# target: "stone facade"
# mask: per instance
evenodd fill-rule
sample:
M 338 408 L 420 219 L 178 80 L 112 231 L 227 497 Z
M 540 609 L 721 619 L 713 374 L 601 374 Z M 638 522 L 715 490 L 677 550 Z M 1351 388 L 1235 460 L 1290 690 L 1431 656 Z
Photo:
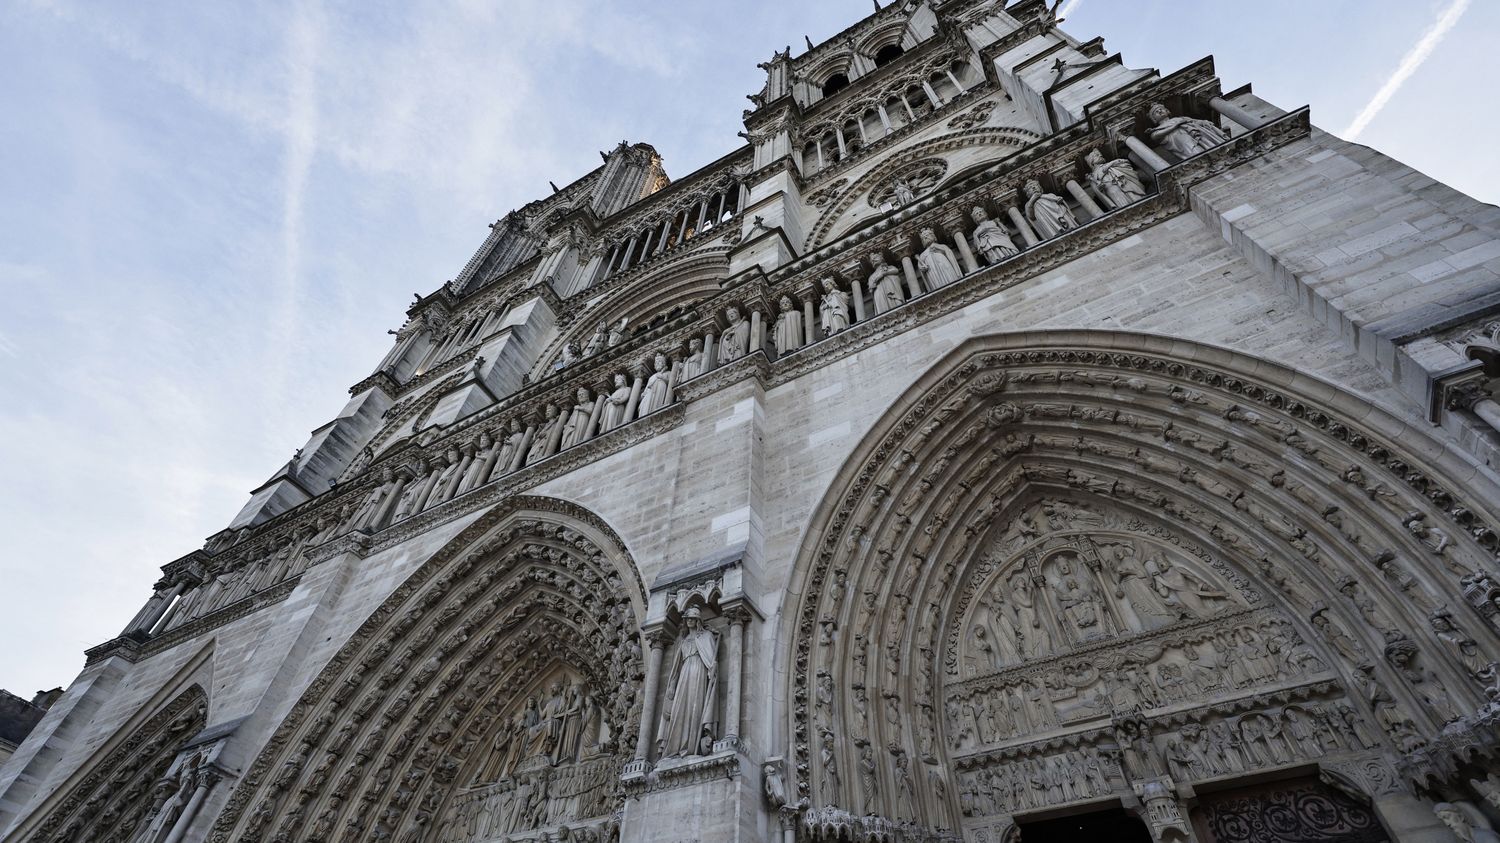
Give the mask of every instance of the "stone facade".
M 647 144 L 620 144 L 590 175 L 501 219 L 458 278 L 412 304 L 392 350 L 349 400 L 206 546 L 166 565 L 151 597 L 118 638 L 90 650 L 85 669 L 0 771 L 0 834 L 17 841 L 984 841 L 1079 839 L 1080 828 L 1151 841 L 1491 841 L 1500 812 L 1500 525 L 1493 379 L 1500 376 L 1500 213 L 1243 90 L 1223 91 L 1208 59 L 1164 77 L 1062 32 L 1041 0 L 894 3 L 800 56 L 776 52 L 745 116 L 745 147 L 675 182 Z

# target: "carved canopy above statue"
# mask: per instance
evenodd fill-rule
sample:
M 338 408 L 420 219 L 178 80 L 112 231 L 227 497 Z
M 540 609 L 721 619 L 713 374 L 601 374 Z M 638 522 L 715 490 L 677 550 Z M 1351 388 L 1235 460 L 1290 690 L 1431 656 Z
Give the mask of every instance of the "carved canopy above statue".
M 972 341 L 922 380 L 862 445 L 815 516 L 789 593 L 804 595 L 791 620 L 789 748 L 812 837 L 1000 840 L 1017 815 L 1108 800 L 1143 805 L 1155 832 L 1188 822 L 1173 800 L 1176 786 L 1313 763 L 1367 794 L 1387 793 L 1443 774 L 1494 744 L 1482 681 L 1496 651 L 1495 629 L 1462 602 L 1461 579 L 1493 568 L 1495 516 L 1411 432 L 1362 401 L 1274 366 L 1210 349 L 1128 335 L 1075 333 L 1059 337 L 1011 335 Z

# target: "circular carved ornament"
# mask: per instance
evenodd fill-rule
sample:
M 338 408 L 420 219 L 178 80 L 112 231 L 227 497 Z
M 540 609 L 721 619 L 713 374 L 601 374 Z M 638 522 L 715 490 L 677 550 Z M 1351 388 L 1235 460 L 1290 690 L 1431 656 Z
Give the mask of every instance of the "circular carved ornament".
M 872 208 L 898 208 L 907 205 L 936 188 L 948 172 L 948 164 L 944 159 L 932 158 L 915 162 L 903 167 L 871 191 L 868 200 Z

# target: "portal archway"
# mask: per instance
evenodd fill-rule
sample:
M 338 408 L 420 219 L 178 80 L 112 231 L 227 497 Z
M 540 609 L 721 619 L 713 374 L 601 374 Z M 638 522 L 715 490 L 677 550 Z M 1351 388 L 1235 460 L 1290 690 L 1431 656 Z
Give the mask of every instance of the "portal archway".
M 622 542 L 598 518 L 576 506 L 552 499 L 523 497 L 510 500 L 466 530 L 410 577 L 369 619 L 312 684 L 249 770 L 215 826 L 216 840 L 379 841 L 484 840 L 515 832 L 568 827 L 576 840 L 614 840 L 620 769 L 636 729 L 641 662 L 638 622 L 644 611 L 644 589 Z
M 976 339 L 956 351 L 912 388 L 851 458 L 812 520 L 789 592 L 801 598 L 786 619 L 789 742 L 811 837 L 998 840 L 1012 833 L 1016 818 L 1121 804 L 1148 819 L 1159 838 L 1188 823 L 1182 794 L 1191 786 L 1253 776 L 1327 773 L 1373 797 L 1446 785 L 1461 764 L 1492 751 L 1495 737 L 1483 714 L 1487 671 L 1500 643 L 1483 615 L 1463 603 L 1463 579 L 1494 574 L 1493 487 L 1431 442 L 1367 403 L 1305 376 L 1220 349 L 1118 333 L 1016 334 Z

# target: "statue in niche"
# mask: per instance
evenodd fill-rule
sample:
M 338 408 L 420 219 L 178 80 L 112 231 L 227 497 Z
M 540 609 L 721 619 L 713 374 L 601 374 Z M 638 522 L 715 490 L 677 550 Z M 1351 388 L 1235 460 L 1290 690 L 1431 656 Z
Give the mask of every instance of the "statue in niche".
M 1023 570 L 1013 575 L 1009 582 L 1011 599 L 1009 603 L 1013 614 L 1012 631 L 1020 645 L 1020 649 L 1024 657 L 1031 658 L 1044 652 L 1048 643 L 1035 606 L 1035 596 L 1029 575 Z
M 1093 149 L 1085 157 L 1085 162 L 1090 169 L 1088 180 L 1108 201 L 1115 208 L 1120 208 L 1146 197 L 1146 190 L 1136 170 L 1127 159 L 1119 158 L 1107 161 L 1101 150 Z
M 607 325 L 605 321 L 601 319 L 597 324 L 596 331 L 590 338 L 583 349 L 582 356 L 586 358 L 594 355 L 603 350 L 607 339 L 608 331 Z
M 1148 109 L 1148 117 L 1155 126 L 1148 131 L 1153 140 L 1182 159 L 1189 158 L 1228 141 L 1228 136 L 1215 123 L 1191 117 L 1174 117 L 1162 103 L 1155 103 Z
M 902 289 L 902 275 L 900 270 L 889 264 L 883 253 L 877 252 L 871 256 L 873 270 L 867 281 L 867 286 L 871 291 L 876 315 L 882 314 L 905 303 L 905 296 Z
M 1411 687 L 1418 697 L 1438 720 L 1445 725 L 1461 719 L 1460 712 L 1440 679 L 1418 662 L 1418 649 L 1414 642 L 1403 635 L 1387 644 L 1385 654 L 1387 660 Z
M 1223 606 L 1232 602 L 1232 598 L 1226 593 L 1213 588 L 1202 579 L 1169 560 L 1165 554 L 1159 553 L 1145 562 L 1146 572 L 1152 577 L 1154 589 L 1168 605 L 1180 608 L 1187 617 L 1199 619 L 1208 617 L 1222 610 Z
M 1476 806 L 1466 802 L 1437 802 L 1433 808 L 1433 812 L 1453 833 L 1456 838 L 1463 843 L 1500 843 L 1500 834 L 1496 833 L 1488 819 Z
M 606 345 L 611 348 L 617 346 L 624 338 L 624 332 L 628 322 L 628 317 L 622 317 L 618 323 L 612 327 L 608 335 Z
M 820 758 L 822 763 L 825 782 L 827 786 L 824 793 L 824 801 L 828 804 L 837 804 L 839 797 L 840 781 L 837 763 L 837 738 L 830 728 L 823 726 L 819 729 L 820 743 Z
M 703 339 L 694 337 L 689 340 L 689 353 L 683 363 L 682 370 L 682 380 L 689 380 L 702 374 L 707 370 L 707 362 Z
M 898 177 L 893 184 L 893 200 L 896 207 L 899 208 L 907 207 L 915 202 L 917 198 L 915 192 L 906 180 Z
M 1059 616 L 1074 632 L 1080 640 L 1096 637 L 1113 631 L 1109 616 L 1103 611 L 1102 603 L 1087 571 L 1073 571 L 1078 558 L 1067 554 L 1057 556 L 1056 578 L 1051 581 L 1051 588 L 1059 609 Z
M 1357 666 L 1353 674 L 1356 683 L 1375 716 L 1376 724 L 1396 741 L 1398 748 L 1405 752 L 1421 746 L 1423 742 L 1413 723 L 1401 708 L 1399 704 L 1375 674 L 1375 665 L 1367 662 Z M 1341 714 L 1348 724 L 1351 713 L 1356 720 L 1358 716 L 1351 708 L 1345 713 L 1346 704 L 1341 702 Z
M 925 227 L 920 232 L 920 239 L 924 247 L 917 257 L 917 264 L 929 289 L 937 289 L 960 279 L 964 275 L 957 256 L 952 248 L 938 241 L 935 231 L 930 227 Z
M 897 802 L 896 809 L 898 817 L 906 819 L 916 819 L 916 803 L 915 788 L 909 768 L 909 759 L 904 751 L 896 750 L 894 754 L 894 767 L 893 776 L 897 785 Z
M 593 408 L 593 399 L 588 389 L 581 387 L 576 392 L 576 402 L 570 413 L 568 418 L 564 425 L 562 437 L 560 441 L 560 449 L 565 449 L 582 442 L 586 434 Z
M 1128 545 L 1117 544 L 1102 548 L 1106 564 L 1113 568 L 1116 581 L 1114 595 L 1120 602 L 1121 614 L 1136 631 L 1147 631 L 1171 624 L 1179 618 L 1179 613 L 1168 606 L 1167 599 L 1157 591 L 1155 581 L 1138 557 L 1134 548 Z
M 530 465 L 536 463 L 546 456 L 548 446 L 552 430 L 561 421 L 558 408 L 554 404 L 548 403 L 545 408 L 543 420 L 537 427 L 527 454 L 526 464 Z
M 524 427 L 519 418 L 513 418 L 509 421 L 508 429 L 491 474 L 491 478 L 497 477 L 507 472 L 510 464 L 514 461 L 524 439 Z
M 642 393 L 638 415 L 642 417 L 667 405 L 671 383 L 671 372 L 668 360 L 664 354 L 659 353 L 654 356 L 652 373 L 648 378 Z
M 1451 612 L 1444 605 L 1433 612 L 1429 620 L 1432 630 L 1440 640 L 1449 646 L 1471 676 L 1476 679 L 1482 679 L 1489 671 L 1491 662 L 1482 655 L 1476 641 L 1456 625 Z
M 611 430 L 620 426 L 624 423 L 632 390 L 624 374 L 616 373 L 613 377 L 613 388 L 606 398 L 600 428 L 601 432 Z
M 700 735 L 713 724 L 717 682 L 717 637 L 702 626 L 699 608 L 694 605 L 683 614 L 685 628 L 673 652 L 672 663 L 665 685 L 667 695 L 663 703 L 661 719 L 657 732 L 661 758 L 697 754 Z
M 569 341 L 564 346 L 555 368 L 560 370 L 571 365 L 579 359 L 579 352 L 576 343 Z
M 187 805 L 198 783 L 200 766 L 202 762 L 202 755 L 196 752 L 183 761 L 174 773 L 158 782 L 153 790 L 153 802 L 145 817 L 141 831 L 134 839 L 136 843 L 160 843 L 168 837 Z
M 804 338 L 803 314 L 788 296 L 782 296 L 778 303 L 779 312 L 773 330 L 773 338 L 778 354 L 784 355 L 802 347 Z
M 381 481 L 376 487 L 369 492 L 351 517 L 349 523 L 350 529 L 362 529 L 373 527 L 372 520 L 387 496 L 395 487 L 395 476 L 392 468 L 387 467 L 382 470 Z
M 877 769 L 871 745 L 865 744 L 860 746 L 860 756 L 859 767 L 862 796 L 862 813 L 866 815 L 873 815 L 876 811 L 876 803 L 878 798 L 877 775 Z
M 726 310 L 727 327 L 722 334 L 718 357 L 720 363 L 727 363 L 741 358 L 748 352 L 750 329 L 750 324 L 742 315 L 738 307 L 730 306 Z
M 1024 192 L 1027 198 L 1025 205 L 1025 214 L 1031 221 L 1038 234 L 1044 239 L 1049 239 L 1078 227 L 1078 223 L 1071 209 L 1063 198 L 1055 194 L 1046 192 L 1039 181 L 1035 179 L 1025 181 Z
M 820 304 L 820 327 L 825 337 L 831 336 L 848 328 L 850 323 L 849 307 L 851 302 L 849 294 L 834 286 L 830 279 L 824 281 L 825 291 Z
M 1001 224 L 990 218 L 988 212 L 982 206 L 975 206 L 970 213 L 976 225 L 972 237 L 975 246 L 988 264 L 994 264 L 1019 253 L 1019 249 Z

